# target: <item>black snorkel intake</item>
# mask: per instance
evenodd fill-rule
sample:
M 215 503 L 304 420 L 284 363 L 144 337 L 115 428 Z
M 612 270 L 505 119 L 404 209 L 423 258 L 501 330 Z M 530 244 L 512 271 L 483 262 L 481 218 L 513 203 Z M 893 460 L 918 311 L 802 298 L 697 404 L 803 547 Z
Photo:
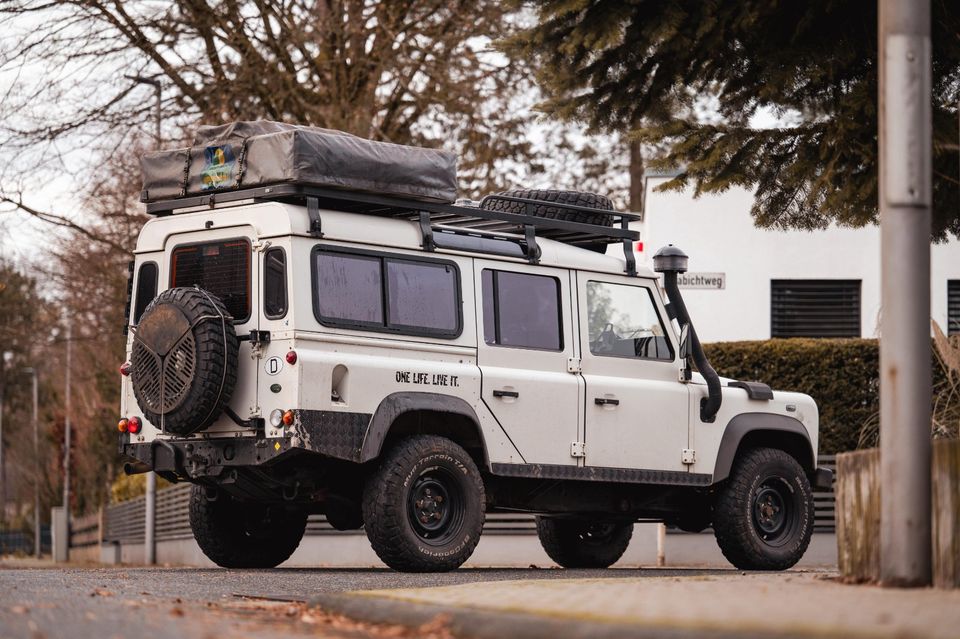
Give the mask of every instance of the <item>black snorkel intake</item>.
M 677 319 L 681 328 L 687 327 L 690 351 L 697 368 L 706 381 L 708 389 L 708 397 L 703 399 L 700 406 L 700 419 L 704 422 L 713 422 L 722 402 L 722 392 L 719 376 L 708 361 L 692 323 L 680 292 L 677 279 L 679 274 L 687 271 L 688 257 L 683 251 L 671 244 L 658 250 L 653 257 L 654 271 L 664 274 L 664 286 L 670 303 L 671 315 Z

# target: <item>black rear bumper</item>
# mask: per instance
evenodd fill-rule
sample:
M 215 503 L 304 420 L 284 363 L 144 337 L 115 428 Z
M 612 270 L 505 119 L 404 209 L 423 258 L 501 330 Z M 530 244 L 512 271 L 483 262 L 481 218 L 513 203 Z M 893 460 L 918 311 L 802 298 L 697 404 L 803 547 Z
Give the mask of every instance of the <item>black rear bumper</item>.
M 125 461 L 124 470 L 129 474 L 154 471 L 167 480 L 176 481 L 206 477 L 217 477 L 230 467 L 250 467 L 270 464 L 293 451 L 302 449 L 293 445 L 292 438 L 235 437 L 231 438 L 178 440 L 157 439 L 151 442 L 131 443 L 122 434 L 120 444 L 120 452 Z

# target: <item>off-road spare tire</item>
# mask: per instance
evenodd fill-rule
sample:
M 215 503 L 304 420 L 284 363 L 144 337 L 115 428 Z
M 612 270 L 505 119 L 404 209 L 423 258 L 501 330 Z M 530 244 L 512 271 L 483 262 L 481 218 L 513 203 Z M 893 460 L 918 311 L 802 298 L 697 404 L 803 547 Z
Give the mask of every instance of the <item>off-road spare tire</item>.
M 492 194 L 481 202 L 482 209 L 519 214 L 529 213 L 533 216 L 610 227 L 613 223 L 613 215 L 601 212 L 591 212 L 567 209 L 557 205 L 572 205 L 614 212 L 613 202 L 603 195 L 587 192 L 564 190 L 536 189 L 514 189 Z M 495 196 L 502 196 L 542 201 L 528 208 L 526 203 L 500 199 Z M 606 251 L 606 243 L 592 243 L 582 246 L 587 249 L 602 253 Z
M 207 427 L 215 421 L 229 401 L 236 384 L 238 360 L 238 341 L 231 316 L 224 305 L 217 297 L 202 289 L 181 287 L 167 290 L 154 299 L 145 311 L 135 331 L 131 359 L 131 375 L 135 397 L 145 417 L 155 426 L 173 434 L 187 435 Z

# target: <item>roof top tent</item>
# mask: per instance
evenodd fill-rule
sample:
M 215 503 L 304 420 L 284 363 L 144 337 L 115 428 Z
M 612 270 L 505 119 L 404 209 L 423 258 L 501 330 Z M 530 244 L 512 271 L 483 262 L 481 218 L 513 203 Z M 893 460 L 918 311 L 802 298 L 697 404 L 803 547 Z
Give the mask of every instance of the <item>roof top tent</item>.
M 424 249 L 447 248 L 510 255 L 536 262 L 540 253 L 535 241 L 540 236 L 583 247 L 622 243 L 627 273 L 636 274 L 633 244 L 640 236 L 628 226 L 639 215 L 501 194 L 488 195 L 478 204 L 456 204 L 456 156 L 448 152 L 367 140 L 339 131 L 265 121 L 200 127 L 191 147 L 155 152 L 141 157 L 144 185 L 141 196 L 149 214 L 161 216 L 237 200 L 292 202 L 307 206 L 314 235 L 323 233 L 319 212 L 323 208 L 410 219 L 420 224 Z M 610 224 L 594 224 L 566 219 L 580 213 L 602 215 Z M 549 218 L 535 214 L 543 205 L 566 214 Z M 503 234 L 519 236 L 511 240 Z

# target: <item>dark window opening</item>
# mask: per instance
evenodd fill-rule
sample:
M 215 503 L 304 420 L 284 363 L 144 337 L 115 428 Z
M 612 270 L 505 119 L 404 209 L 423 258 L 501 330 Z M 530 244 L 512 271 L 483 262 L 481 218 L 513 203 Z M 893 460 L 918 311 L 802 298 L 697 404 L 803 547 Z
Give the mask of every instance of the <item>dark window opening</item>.
M 948 280 L 948 310 L 947 314 L 948 320 L 948 335 L 960 335 L 960 280 Z
M 805 337 L 828 338 L 861 337 L 861 280 L 771 280 L 771 338 Z
M 174 249 L 171 268 L 171 287 L 197 287 L 206 290 L 219 298 L 237 323 L 245 322 L 250 317 L 250 246 L 246 240 L 227 240 L 218 242 L 181 246 Z
M 281 248 L 271 248 L 264 254 L 264 269 L 263 300 L 264 313 L 267 318 L 276 319 L 284 317 L 287 311 L 288 298 L 287 291 L 285 251 Z
M 133 323 L 138 324 L 144 312 L 149 304 L 157 295 L 158 279 L 158 267 L 156 263 L 152 262 L 146 262 L 140 266 L 137 279 L 137 292 L 135 300 Z
M 491 345 L 563 351 L 562 324 L 560 309 L 560 283 L 555 277 L 490 270 L 483 270 L 482 278 L 484 342 Z
M 346 252 L 316 249 L 314 253 L 314 303 L 318 320 L 326 325 L 416 335 L 430 335 L 442 337 L 457 337 L 461 331 L 461 301 L 458 270 L 453 263 L 404 258 L 358 252 Z

